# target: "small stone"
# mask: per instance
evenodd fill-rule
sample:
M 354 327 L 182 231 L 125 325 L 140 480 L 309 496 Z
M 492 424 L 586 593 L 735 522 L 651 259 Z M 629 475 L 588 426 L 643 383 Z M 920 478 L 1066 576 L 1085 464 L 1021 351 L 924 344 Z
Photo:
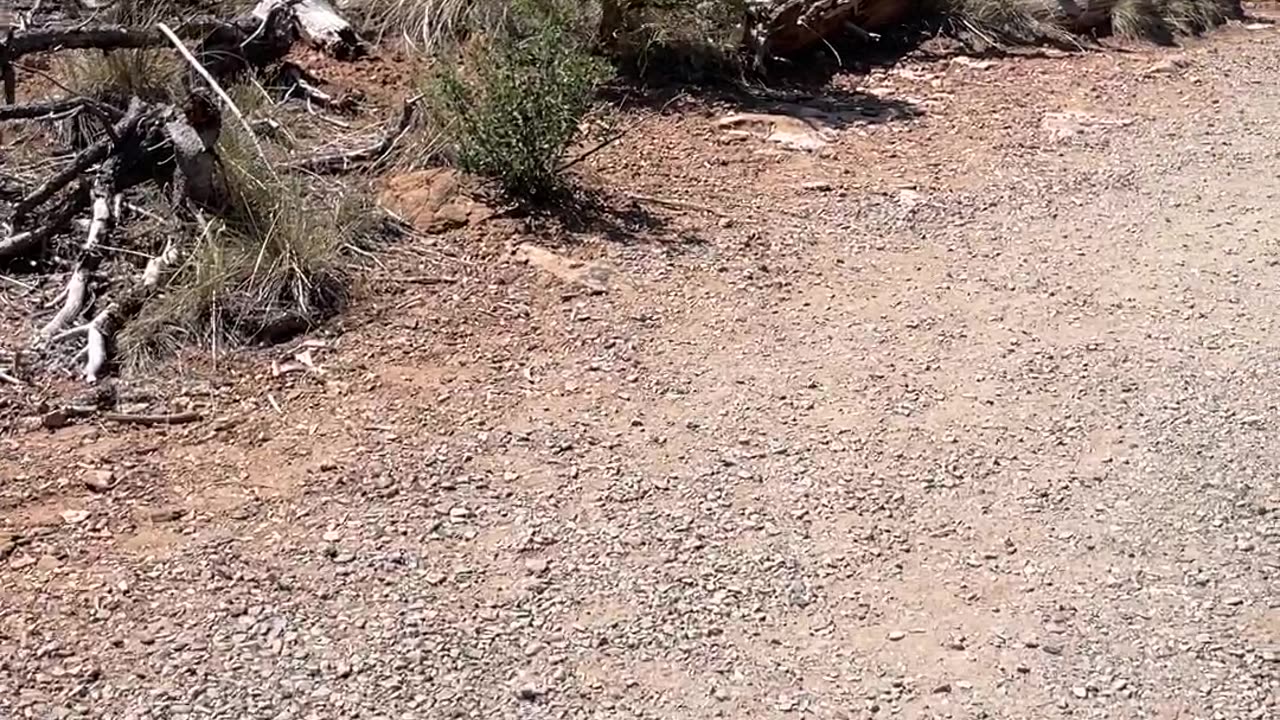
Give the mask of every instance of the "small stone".
M 1123 679 L 1117 679 L 1111 683 L 1111 690 L 1114 692 L 1119 692 L 1124 690 L 1128 685 L 1127 680 Z
M 74 509 L 69 509 L 61 512 L 60 515 L 64 522 L 68 524 L 77 524 L 82 522 L 87 519 L 90 515 L 89 511 Z
M 517 691 L 517 697 L 521 700 L 529 702 L 535 701 L 541 698 L 545 693 L 543 689 L 537 685 L 532 683 L 525 683 L 520 686 Z
M 442 584 L 445 581 L 446 577 L 445 573 L 435 572 L 427 573 L 424 578 L 428 584 L 434 586 Z
M 341 534 L 335 530 L 331 530 L 326 532 L 322 535 L 322 539 L 326 542 L 331 543 L 336 543 L 341 538 Z
M 538 641 L 531 641 L 524 649 L 524 653 L 528 658 L 536 655 L 546 648 L 545 644 Z
M 549 566 L 547 560 L 540 558 L 529 558 L 524 563 L 526 570 L 530 573 L 536 575 L 540 575 L 546 572 Z
M 20 570 L 35 565 L 39 560 L 29 555 L 19 553 L 14 555 L 10 558 L 9 567 L 13 570 Z
M 973 683 L 966 681 L 957 681 L 954 685 L 958 688 L 962 690 L 971 690 L 973 687 Z
M 1066 632 L 1066 628 L 1062 625 L 1055 623 L 1051 622 L 1046 625 L 1046 630 L 1051 633 L 1056 634 L 1063 634 Z
M 148 516 L 152 523 L 160 523 L 176 521 L 184 515 L 184 510 L 180 508 L 161 508 L 150 511 Z
M 354 553 L 349 551 L 341 551 L 332 558 L 334 563 L 339 564 L 346 564 L 352 562 L 356 557 Z
M 731 696 L 727 689 L 722 686 L 717 686 L 713 688 L 712 693 L 713 698 L 718 701 L 725 701 L 729 700 Z
M 1280 656 L 1277 652 L 1270 650 L 1263 650 L 1261 653 L 1261 657 L 1264 662 L 1277 662 Z
M 1077 686 L 1072 688 L 1072 695 L 1079 699 L 1084 699 L 1088 697 L 1088 692 L 1086 688 L 1081 686 Z
M 888 633 L 888 639 L 895 642 L 903 639 L 906 637 L 906 633 L 900 630 L 896 630 Z
M 1041 649 L 1046 653 L 1052 655 L 1062 655 L 1063 651 L 1063 646 L 1056 644 L 1044 644 Z
M 461 506 L 452 508 L 449 512 L 450 519 L 456 522 L 468 519 L 473 515 L 468 508 Z
M 951 684 L 945 682 L 938 685 L 933 689 L 933 693 L 937 694 L 941 694 L 950 693 L 952 689 Z
M 988 59 L 979 59 L 963 55 L 952 58 L 952 64 L 959 65 L 977 70 L 986 70 L 998 65 L 997 61 Z
M 1030 674 L 1031 670 L 1030 666 L 1020 663 L 1015 667 L 1016 672 L 1020 674 Z
M 1223 603 L 1228 606 L 1238 606 L 1244 604 L 1244 599 L 1240 597 L 1236 596 L 1232 596 L 1224 599 Z
M 87 473 L 83 479 L 83 484 L 92 491 L 101 493 L 109 491 L 114 487 L 115 483 L 114 473 L 109 470 L 92 470 Z
M 1157 63 L 1149 67 L 1144 71 L 1144 75 L 1150 76 L 1161 75 L 1170 75 L 1175 74 L 1188 65 L 1187 61 L 1182 58 L 1170 58 Z
M 822 180 L 817 181 L 812 181 L 804 182 L 801 187 L 805 190 L 820 192 L 829 192 L 834 188 L 830 182 Z

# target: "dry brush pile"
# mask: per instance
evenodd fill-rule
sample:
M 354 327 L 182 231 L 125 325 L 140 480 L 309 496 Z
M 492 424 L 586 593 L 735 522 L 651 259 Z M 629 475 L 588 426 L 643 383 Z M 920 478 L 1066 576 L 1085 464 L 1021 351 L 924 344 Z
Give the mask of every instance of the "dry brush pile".
M 5 268 L 63 277 L 60 290 L 26 347 L 10 352 L 6 380 L 74 359 L 86 381 L 97 381 L 113 355 L 131 362 L 154 357 L 192 340 L 251 340 L 308 326 L 340 307 L 346 287 L 337 255 L 368 237 L 369 216 L 358 192 L 333 194 L 309 191 L 318 176 L 380 162 L 412 116 L 413 103 L 406 103 L 399 122 L 375 143 L 339 152 L 304 154 L 284 161 L 264 147 L 263 136 L 278 128 L 245 112 L 273 94 L 311 93 L 310 102 L 329 99 L 305 83 L 305 72 L 284 59 L 298 42 L 342 59 L 360 55 L 366 49 L 350 25 L 323 0 L 265 0 L 238 17 L 163 18 L 157 5 L 120 4 L 101 20 L 12 29 L 0 45 L 6 104 L 0 106 L 0 123 L 29 122 L 53 128 L 55 160 L 24 167 L 6 161 L 0 175 L 0 262 Z M 16 103 L 20 81 L 52 82 L 60 97 Z

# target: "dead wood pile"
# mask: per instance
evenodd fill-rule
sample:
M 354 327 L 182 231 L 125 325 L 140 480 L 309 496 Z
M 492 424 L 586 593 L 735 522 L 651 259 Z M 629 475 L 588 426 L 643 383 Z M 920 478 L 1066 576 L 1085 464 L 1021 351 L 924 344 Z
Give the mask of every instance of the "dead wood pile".
M 121 248 L 119 228 L 126 218 L 125 192 L 146 183 L 160 190 L 170 206 L 162 213 L 190 221 L 183 227 L 195 228 L 231 210 L 227 181 L 216 147 L 225 122 L 239 122 L 261 152 L 252 128 L 223 88 L 242 76 L 278 66 L 296 42 L 304 42 L 341 60 L 360 56 L 366 49 L 350 24 L 324 0 L 264 0 L 247 15 L 233 18 L 199 17 L 168 25 L 132 26 L 84 22 L 42 26 L 14 22 L 0 37 L 0 66 L 5 104 L 0 105 L 0 123 L 23 121 L 51 122 L 71 119 L 97 126 L 94 138 L 83 139 L 66 162 L 43 178 L 17 177 L 0 166 L 0 265 L 49 263 L 66 269 L 61 293 L 51 305 L 52 315 L 36 332 L 24 354 L 24 366 L 43 360 L 45 365 L 59 365 L 59 347 L 73 340 L 81 373 L 89 383 L 98 380 L 110 358 L 113 337 L 159 292 L 183 255 L 182 241 L 167 243 L 132 280 L 104 276 L 108 260 L 117 253 L 140 254 L 138 249 Z M 115 51 L 140 48 L 171 49 L 189 69 L 176 100 L 170 103 L 131 97 L 118 104 L 74 95 L 28 103 L 15 103 L 28 56 L 76 50 Z M 384 157 L 396 135 L 349 153 L 328 153 L 297 161 L 292 167 L 314 173 L 339 172 Z M 413 105 L 408 104 L 396 133 L 403 133 Z

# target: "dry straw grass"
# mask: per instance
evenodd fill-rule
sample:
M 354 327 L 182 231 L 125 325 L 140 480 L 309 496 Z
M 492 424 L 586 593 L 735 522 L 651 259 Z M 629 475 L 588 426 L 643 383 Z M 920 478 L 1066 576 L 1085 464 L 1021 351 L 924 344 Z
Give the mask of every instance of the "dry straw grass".
M 279 173 L 261 156 L 245 130 L 235 123 L 225 125 L 217 149 L 229 191 L 231 209 L 220 216 L 177 225 L 168 232 L 181 250 L 182 259 L 160 295 L 151 300 L 121 334 L 118 346 L 125 361 L 135 367 L 146 366 L 185 345 L 200 344 L 230 348 L 248 342 L 270 342 L 305 330 L 331 317 L 345 306 L 351 281 L 350 251 L 369 243 L 378 216 L 366 194 L 352 185 L 315 191 L 306 177 Z M 261 92 L 256 89 L 233 92 L 237 105 L 249 114 Z

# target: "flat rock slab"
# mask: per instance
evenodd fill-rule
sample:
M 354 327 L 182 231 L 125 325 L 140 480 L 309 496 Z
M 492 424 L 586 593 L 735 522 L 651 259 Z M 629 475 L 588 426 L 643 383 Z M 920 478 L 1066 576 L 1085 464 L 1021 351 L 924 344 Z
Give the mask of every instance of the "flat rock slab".
M 477 221 L 489 213 L 488 208 L 463 194 L 463 184 L 458 173 L 450 169 L 431 169 L 408 173 L 391 178 L 387 183 L 379 198 L 382 203 L 419 231 L 428 234 L 437 234 L 463 227 Z
M 516 248 L 516 258 L 548 273 L 568 285 L 581 288 L 592 294 L 600 294 L 608 291 L 615 273 L 612 267 L 600 261 L 581 261 L 568 258 L 553 251 L 531 243 L 525 243 Z

